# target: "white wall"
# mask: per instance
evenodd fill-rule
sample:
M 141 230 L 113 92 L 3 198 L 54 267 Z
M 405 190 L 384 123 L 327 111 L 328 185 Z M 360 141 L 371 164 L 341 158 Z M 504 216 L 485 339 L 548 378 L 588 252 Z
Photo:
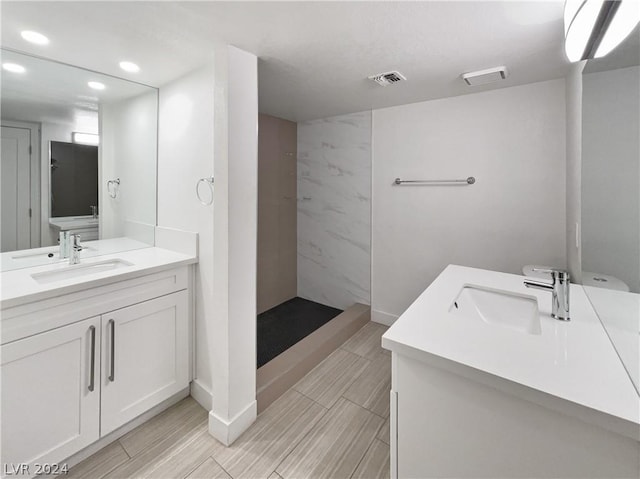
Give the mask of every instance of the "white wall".
M 213 311 L 212 323 L 214 332 L 212 348 L 212 368 L 213 408 L 209 416 L 209 432 L 226 445 L 230 444 L 256 419 L 256 277 L 257 200 L 258 100 L 257 77 L 257 57 L 233 47 L 216 49 L 215 144 L 214 242 Z
M 583 75 L 582 169 L 583 189 L 582 208 L 583 230 L 583 270 L 612 275 L 624 281 L 633 292 L 640 292 L 640 111 L 640 66 Z
M 357 302 L 370 305 L 371 232 L 371 111 L 299 123 L 297 133 L 298 163 L 297 167 L 298 185 L 297 244 L 298 296 L 341 309 L 345 309 Z
M 550 81 L 373 111 L 372 312 L 373 320 L 391 323 L 427 287 L 446 265 L 450 263 L 521 274 L 523 264 L 538 264 L 566 267 L 565 190 L 565 80 Z M 464 178 L 475 175 L 477 182 L 474 186 L 392 186 L 394 178 L 416 179 Z
M 102 104 L 100 110 L 100 133 L 101 137 L 100 152 L 99 196 L 100 222 L 100 239 L 127 236 L 153 245 L 153 228 L 156 222 L 156 181 L 158 94 L 155 89 L 147 93 L 114 103 Z M 121 181 L 118 194 L 115 199 L 108 195 L 106 181 L 117 178 Z M 137 229 L 130 229 L 134 224 Z
M 199 257 L 195 281 L 195 345 L 196 349 L 195 380 L 191 391 L 204 406 L 210 407 L 209 432 L 226 445 L 232 442 L 256 419 L 256 248 L 257 226 L 257 57 L 235 48 L 216 43 L 212 48 L 212 64 L 160 88 L 158 179 L 158 226 L 197 232 Z M 215 176 L 213 206 L 202 206 L 195 197 L 195 186 L 198 178 Z
M 211 397 L 211 355 L 209 339 L 215 335 L 211 322 L 213 314 L 212 288 L 213 278 L 213 206 L 202 206 L 195 196 L 195 185 L 199 178 L 212 176 L 214 159 L 214 68 L 212 63 L 160 88 L 159 95 L 158 199 L 158 226 L 197 232 L 199 244 L 199 262 L 196 267 L 195 294 L 195 348 L 196 352 L 194 373 L 197 386 Z M 207 193 L 204 187 L 202 191 L 203 198 Z

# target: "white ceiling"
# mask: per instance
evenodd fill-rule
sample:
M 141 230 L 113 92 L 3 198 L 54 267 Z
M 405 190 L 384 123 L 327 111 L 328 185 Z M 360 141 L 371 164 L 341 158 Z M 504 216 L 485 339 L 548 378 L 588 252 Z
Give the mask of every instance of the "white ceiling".
M 259 56 L 260 111 L 272 115 L 298 121 L 457 95 L 562 77 L 569 67 L 563 52 L 562 0 L 547 2 L 527 1 L 317 2 L 2 2 L 2 45 L 159 87 L 211 60 L 214 40 L 219 39 Z M 461 73 L 505 64 L 510 72 L 509 78 L 497 84 L 468 88 L 460 78 Z M 368 75 L 398 69 L 409 81 L 383 88 L 367 80 Z M 44 48 L 28 44 L 18 34 L 25 29 L 37 30 L 50 37 L 51 43 Z M 126 74 L 117 67 L 118 62 L 126 59 L 138 63 L 143 70 L 137 74 Z

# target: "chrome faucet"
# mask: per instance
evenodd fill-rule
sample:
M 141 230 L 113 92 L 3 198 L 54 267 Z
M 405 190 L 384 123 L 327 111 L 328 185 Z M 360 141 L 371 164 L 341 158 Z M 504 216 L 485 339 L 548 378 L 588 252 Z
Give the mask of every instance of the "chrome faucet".
M 70 238 L 72 243 L 71 249 L 71 253 L 69 257 L 69 265 L 80 264 L 79 252 L 83 249 L 80 243 L 80 234 L 72 234 Z
M 534 268 L 532 271 L 550 274 L 552 282 L 548 283 L 539 281 L 527 280 L 523 281 L 526 287 L 548 291 L 552 293 L 552 311 L 551 316 L 556 319 L 566 321 L 570 321 L 570 288 L 569 273 L 562 270 Z

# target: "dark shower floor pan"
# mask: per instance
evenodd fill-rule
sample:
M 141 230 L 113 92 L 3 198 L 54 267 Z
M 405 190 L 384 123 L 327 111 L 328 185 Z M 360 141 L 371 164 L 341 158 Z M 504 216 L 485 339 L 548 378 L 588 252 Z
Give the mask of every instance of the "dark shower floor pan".
M 257 367 L 259 368 L 343 312 L 341 310 L 301 298 L 296 297 L 258 315 L 257 320 Z

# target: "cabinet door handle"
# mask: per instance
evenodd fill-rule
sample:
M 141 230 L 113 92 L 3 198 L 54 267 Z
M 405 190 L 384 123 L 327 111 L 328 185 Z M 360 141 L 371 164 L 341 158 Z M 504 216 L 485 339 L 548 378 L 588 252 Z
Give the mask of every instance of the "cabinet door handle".
M 111 335 L 110 358 L 110 373 L 108 377 L 109 381 L 114 382 L 115 378 L 115 322 L 113 318 L 108 321 L 111 331 Z
M 96 330 L 95 326 L 90 326 L 91 342 L 90 365 L 90 379 L 88 389 L 90 392 L 94 392 L 95 368 L 95 340 Z

